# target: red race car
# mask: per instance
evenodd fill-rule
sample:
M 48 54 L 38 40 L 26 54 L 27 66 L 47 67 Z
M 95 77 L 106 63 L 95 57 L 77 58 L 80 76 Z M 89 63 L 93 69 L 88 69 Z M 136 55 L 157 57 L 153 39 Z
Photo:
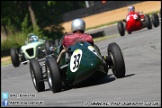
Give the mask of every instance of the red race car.
M 145 15 L 141 12 L 142 13 L 137 12 L 133 14 L 128 14 L 126 18 L 126 21 L 125 19 L 121 21 L 118 22 L 117 27 L 118 25 L 118 30 L 120 35 L 123 36 L 125 35 L 125 29 L 129 35 L 130 34 L 134 31 L 140 30 L 146 27 L 149 29 L 152 29 L 152 22 L 154 26 L 154 27 L 158 27 L 159 25 L 159 18 L 157 14 L 152 14 L 151 19 L 149 15 Z M 122 23 L 125 22 L 125 25 Z

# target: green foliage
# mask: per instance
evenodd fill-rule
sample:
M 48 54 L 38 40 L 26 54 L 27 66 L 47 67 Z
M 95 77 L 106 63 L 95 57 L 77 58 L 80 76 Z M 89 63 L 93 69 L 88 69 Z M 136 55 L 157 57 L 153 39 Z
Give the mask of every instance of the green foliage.
M 54 6 L 55 5 L 55 1 L 47 1 L 47 5 L 50 6 Z
M 26 2 L 18 1 L 1 1 L 1 25 L 8 26 L 15 26 L 14 27 L 15 31 L 21 31 L 21 22 L 23 22 L 24 18 L 24 17 L 28 11 L 29 10 L 25 10 L 28 9 L 27 6 Z M 10 22 L 10 24 L 8 25 L 8 22 Z
M 21 25 L 22 31 L 23 32 L 27 33 L 31 30 L 29 29 L 28 28 L 28 15 L 27 13 L 24 19 L 24 20 Z
M 38 27 L 40 26 L 36 26 L 34 30 L 33 31 L 34 34 L 38 35 L 39 38 L 41 38 L 45 37 L 42 30 Z
M 12 24 L 11 23 L 10 19 L 8 19 L 6 27 L 8 31 L 7 30 L 7 34 L 9 34 L 9 35 L 14 33 L 15 29 L 16 30 Z
M 12 46 L 17 47 L 25 44 L 24 43 L 24 42 L 28 33 L 32 32 L 37 35 L 40 37 L 38 38 L 42 38 L 45 36 L 50 39 L 62 38 L 64 28 L 61 25 L 62 21 L 63 23 L 62 17 L 63 13 L 74 10 L 82 8 L 84 8 L 84 1 L 29 1 L 31 2 L 31 6 L 34 12 L 37 25 L 35 29 L 33 29 L 33 28 L 29 11 L 28 6 L 28 1 L 1 1 L 1 27 L 2 25 L 5 29 L 5 34 L 7 34 L 7 40 L 3 41 L 1 44 L 1 48 L 4 49 L 10 48 Z M 48 28 L 48 29 L 45 28 L 49 27 Z
M 21 33 L 15 33 L 15 35 L 10 35 L 7 39 L 2 42 L 1 43 L 1 50 L 4 50 L 12 48 L 10 47 L 15 47 L 16 48 L 20 47 L 25 44 L 25 42 L 27 38 L 27 34 Z

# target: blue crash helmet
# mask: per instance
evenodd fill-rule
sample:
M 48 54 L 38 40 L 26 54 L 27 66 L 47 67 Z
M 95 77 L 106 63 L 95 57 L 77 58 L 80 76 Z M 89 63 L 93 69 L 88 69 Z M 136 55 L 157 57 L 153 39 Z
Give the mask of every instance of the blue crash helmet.
M 38 36 L 31 36 L 32 43 L 33 42 L 37 42 L 38 40 Z
M 133 6 L 129 6 L 128 8 L 128 12 L 134 11 L 133 12 L 135 11 L 135 7 Z
M 27 35 L 31 38 L 30 39 L 29 38 L 30 42 L 37 42 L 38 40 L 38 36 L 34 35 L 36 34 L 30 33 Z

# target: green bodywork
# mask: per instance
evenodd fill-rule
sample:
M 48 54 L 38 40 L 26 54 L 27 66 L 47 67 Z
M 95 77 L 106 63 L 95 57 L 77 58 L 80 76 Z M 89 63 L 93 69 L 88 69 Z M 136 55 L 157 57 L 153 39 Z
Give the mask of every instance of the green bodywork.
M 83 82 L 88 79 L 92 78 L 93 76 L 94 80 L 96 77 L 97 79 L 102 77 L 106 75 L 107 75 L 108 69 L 108 67 L 102 57 L 98 53 L 92 46 L 92 45 L 86 42 L 77 42 L 74 46 L 70 46 L 68 50 L 69 58 L 70 59 L 68 63 L 66 63 L 66 59 L 65 54 L 62 56 L 60 64 L 57 64 L 60 66 L 58 67 L 65 66 L 65 68 L 63 68 L 60 70 L 66 73 L 66 82 L 70 85 L 74 85 Z M 59 51 L 58 49 L 54 50 L 56 51 L 55 53 L 56 55 Z M 76 70 L 73 68 L 77 68 Z M 75 56 L 77 55 L 79 55 L 79 56 Z M 58 48 L 60 48 L 59 46 Z M 75 54 L 76 52 L 76 55 Z
M 20 52 L 21 50 L 21 54 L 22 52 L 27 60 L 30 59 L 35 58 L 40 56 L 40 54 L 38 52 L 38 48 L 42 49 L 41 50 L 45 48 L 45 44 L 44 46 L 45 40 L 39 39 L 38 42 L 35 42 L 29 43 L 26 45 L 22 46 Z

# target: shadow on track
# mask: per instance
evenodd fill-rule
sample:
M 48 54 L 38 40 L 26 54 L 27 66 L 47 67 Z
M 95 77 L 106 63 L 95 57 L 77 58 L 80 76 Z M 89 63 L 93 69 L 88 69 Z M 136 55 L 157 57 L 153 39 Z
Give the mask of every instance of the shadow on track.
M 89 80 L 84 83 L 77 85 L 73 86 L 73 88 L 81 88 L 91 86 L 95 86 L 107 83 L 109 83 L 115 80 L 115 77 L 112 77 L 113 73 L 112 75 L 108 75 L 103 77 L 104 78 L 93 80 Z
M 74 88 L 81 88 L 86 87 L 95 86 L 103 84 L 112 82 L 112 81 L 116 80 L 116 79 L 113 74 L 109 74 L 111 75 L 108 75 L 100 79 L 94 80 L 93 81 L 91 80 L 86 81 L 86 83 L 79 84 L 74 86 L 68 86 L 63 83 L 63 86 L 61 92 L 62 92 L 73 89 Z M 128 74 L 130 75 L 124 75 L 126 76 L 122 78 L 128 77 L 130 77 L 136 74 Z M 51 91 L 50 88 L 48 88 L 43 91 Z

